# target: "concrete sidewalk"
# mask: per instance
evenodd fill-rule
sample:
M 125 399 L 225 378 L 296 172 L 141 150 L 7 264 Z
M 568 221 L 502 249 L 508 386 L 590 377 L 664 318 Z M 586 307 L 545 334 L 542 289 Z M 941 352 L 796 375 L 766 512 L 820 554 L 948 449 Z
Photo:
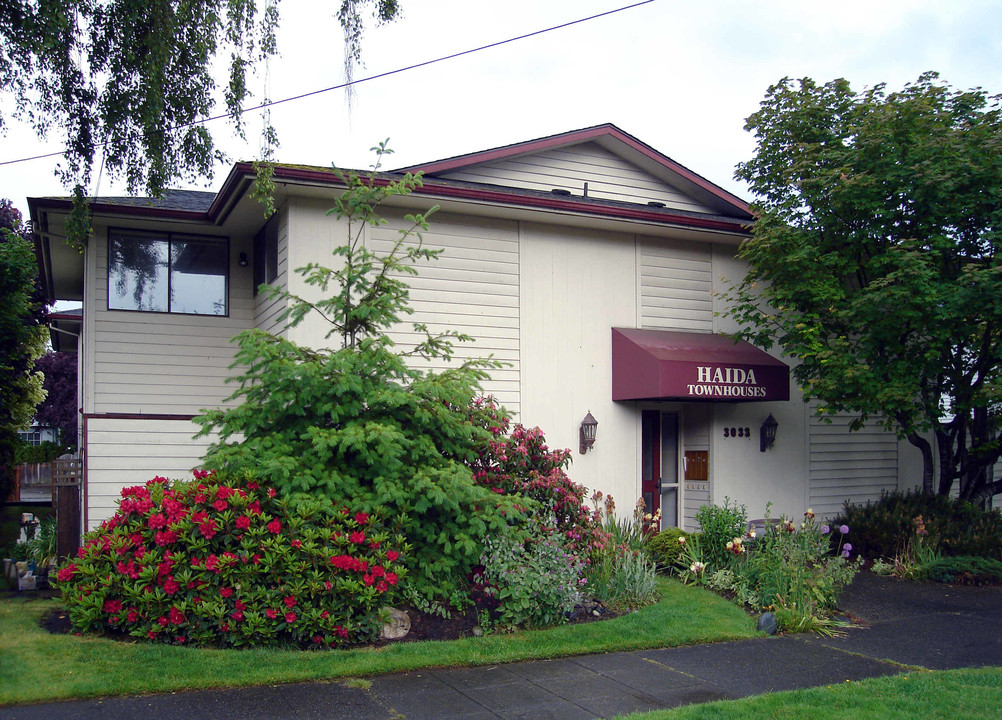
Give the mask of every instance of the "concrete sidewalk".
M 844 637 L 831 639 L 810 635 L 779 637 L 679 648 L 606 654 L 475 668 L 431 670 L 375 677 L 368 688 L 349 687 L 336 682 L 189 692 L 153 696 L 53 703 L 0 709 L 0 720 L 20 718 L 142 720 L 152 717 L 177 717 L 260 720 L 275 718 L 342 720 L 480 720 L 513 719 L 592 720 L 627 713 L 836 683 L 898 673 L 911 666 L 938 669 L 1002 664 L 1002 588 L 973 588 L 897 581 L 864 573 L 845 591 L 842 606 L 861 622 Z

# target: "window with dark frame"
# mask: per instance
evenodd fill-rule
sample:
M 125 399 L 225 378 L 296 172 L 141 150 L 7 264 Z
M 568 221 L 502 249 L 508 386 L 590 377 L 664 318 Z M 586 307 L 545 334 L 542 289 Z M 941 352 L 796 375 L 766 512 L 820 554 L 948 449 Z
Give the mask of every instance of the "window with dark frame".
M 254 242 L 254 294 L 257 295 L 259 285 L 272 283 L 276 280 L 278 273 L 278 218 L 273 216 L 255 237 Z
M 222 316 L 228 313 L 229 245 L 227 239 L 182 234 L 113 230 L 109 232 L 108 253 L 108 309 L 115 310 Z

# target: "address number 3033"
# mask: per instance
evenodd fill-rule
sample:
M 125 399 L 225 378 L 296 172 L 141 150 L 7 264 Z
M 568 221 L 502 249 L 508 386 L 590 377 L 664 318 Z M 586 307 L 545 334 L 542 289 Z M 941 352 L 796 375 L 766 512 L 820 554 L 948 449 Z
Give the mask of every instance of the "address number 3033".
M 724 437 L 727 438 L 733 437 L 738 438 L 742 438 L 751 437 L 751 432 L 749 427 L 725 427 L 723 430 Z

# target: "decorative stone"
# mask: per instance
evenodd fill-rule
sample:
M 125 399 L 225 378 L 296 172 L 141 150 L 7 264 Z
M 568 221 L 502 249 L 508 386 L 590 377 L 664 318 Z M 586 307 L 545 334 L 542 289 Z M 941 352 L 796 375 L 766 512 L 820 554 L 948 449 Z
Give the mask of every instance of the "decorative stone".
M 472 632 L 473 636 L 477 637 L 481 637 L 485 634 L 483 628 L 478 625 L 472 628 Z
M 409 633 L 411 625 L 410 619 L 406 612 L 395 608 L 390 608 L 390 619 L 382 626 L 381 633 L 381 638 L 389 640 L 394 640 L 403 638 Z
M 770 612 L 765 612 L 759 618 L 757 624 L 757 629 L 764 632 L 769 635 L 774 635 L 777 631 L 778 625 L 774 613 Z

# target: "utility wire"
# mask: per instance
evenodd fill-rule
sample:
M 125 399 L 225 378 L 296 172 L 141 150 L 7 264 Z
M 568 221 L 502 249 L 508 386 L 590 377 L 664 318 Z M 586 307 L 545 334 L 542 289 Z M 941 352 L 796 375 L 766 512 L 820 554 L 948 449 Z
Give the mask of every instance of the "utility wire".
M 641 1 L 614 9 L 489 44 L 392 70 L 321 89 L 241 109 L 239 115 L 318 95 L 386 77 L 486 50 L 590 21 L 654 2 L 656 0 L 641 0 Z M 67 151 L 63 150 L 34 156 L 0 162 L 0 166 L 8 165 L 64 155 Z M 178 127 L 178 129 L 195 126 L 230 117 L 228 112 L 199 120 Z

